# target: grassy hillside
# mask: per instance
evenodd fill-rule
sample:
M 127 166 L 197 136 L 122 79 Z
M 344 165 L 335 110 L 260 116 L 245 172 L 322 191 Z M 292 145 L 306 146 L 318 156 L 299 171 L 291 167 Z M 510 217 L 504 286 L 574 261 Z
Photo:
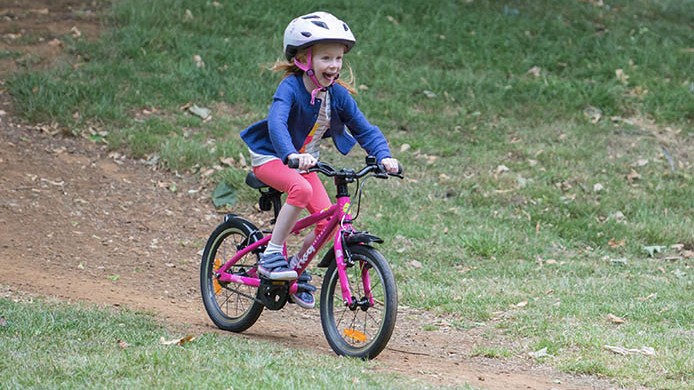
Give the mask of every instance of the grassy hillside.
M 255 201 L 255 194 L 242 185 L 246 168 L 238 156 L 247 152 L 237 134 L 250 123 L 264 117 L 279 76 L 266 69 L 281 55 L 282 31 L 292 17 L 317 9 L 329 10 L 351 24 L 359 42 L 345 58 L 355 73 L 360 108 L 385 132 L 396 156 L 407 168 L 408 181 L 371 184 L 360 222 L 388 241 L 381 247 L 395 268 L 403 303 L 451 315 L 457 328 L 484 327 L 490 346 L 480 347 L 480 353 L 501 358 L 548 348 L 545 361 L 565 371 L 606 376 L 622 384 L 669 388 L 686 387 L 692 382 L 692 285 L 691 262 L 694 240 L 692 163 L 694 106 L 694 47 L 694 0 L 577 1 L 347 1 L 122 1 L 117 1 L 104 17 L 108 30 L 98 43 L 64 38 L 71 52 L 64 65 L 48 72 L 18 74 L 6 82 L 19 110 L 30 121 L 58 123 L 70 133 L 83 135 L 140 158 L 158 158 L 163 167 L 195 176 L 217 164 L 220 158 L 233 157 L 236 163 L 211 177 L 238 189 L 243 201 Z M 657 355 L 617 357 L 603 346 L 653 347 Z M 327 149 L 324 159 L 347 165 L 357 165 L 364 156 L 358 152 L 346 159 Z M 212 119 L 204 122 L 184 108 L 192 104 L 211 109 Z M 627 320 L 620 326 L 607 319 L 610 314 Z

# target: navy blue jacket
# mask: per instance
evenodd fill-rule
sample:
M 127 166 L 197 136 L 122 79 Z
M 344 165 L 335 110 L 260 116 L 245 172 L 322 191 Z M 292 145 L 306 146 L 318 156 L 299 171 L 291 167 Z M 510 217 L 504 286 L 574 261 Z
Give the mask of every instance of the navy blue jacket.
M 315 99 L 315 104 L 311 105 L 311 96 L 304 86 L 301 74 L 285 77 L 276 90 L 269 111 L 268 118 L 255 123 L 241 132 L 241 137 L 254 153 L 277 156 L 286 164 L 289 155 L 298 152 L 317 119 L 321 103 L 320 99 Z M 385 158 L 391 157 L 390 149 L 384 136 L 378 127 L 369 123 L 346 88 L 336 83 L 329 87 L 331 116 L 330 127 L 323 137 L 331 137 L 338 151 L 346 155 L 357 142 L 364 148 L 369 155 L 374 155 L 379 162 Z

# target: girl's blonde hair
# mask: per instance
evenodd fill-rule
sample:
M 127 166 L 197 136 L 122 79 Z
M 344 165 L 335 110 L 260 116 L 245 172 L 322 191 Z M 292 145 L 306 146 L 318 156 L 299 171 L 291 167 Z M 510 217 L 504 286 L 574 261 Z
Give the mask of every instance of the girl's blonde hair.
M 283 59 L 279 59 L 272 65 L 271 70 L 275 72 L 283 72 L 285 77 L 302 73 L 305 72 L 295 65 L 293 61 L 288 61 Z M 356 90 L 353 86 L 354 82 L 354 75 L 351 67 L 347 66 L 347 70 L 349 74 L 349 78 L 345 80 L 341 79 L 336 80 L 335 82 L 343 86 L 352 94 L 356 94 Z M 296 58 L 300 61 L 305 63 L 306 59 L 306 49 L 302 49 L 297 53 Z

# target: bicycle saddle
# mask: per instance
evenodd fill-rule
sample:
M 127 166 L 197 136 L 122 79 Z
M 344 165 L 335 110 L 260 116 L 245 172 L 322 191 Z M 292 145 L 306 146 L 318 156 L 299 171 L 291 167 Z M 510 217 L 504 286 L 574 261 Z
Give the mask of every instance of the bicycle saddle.
M 258 178 L 256 176 L 253 172 L 249 172 L 246 177 L 245 182 L 246 184 L 252 188 L 257 189 L 263 188 L 265 187 L 269 187 L 268 185 L 263 182 Z

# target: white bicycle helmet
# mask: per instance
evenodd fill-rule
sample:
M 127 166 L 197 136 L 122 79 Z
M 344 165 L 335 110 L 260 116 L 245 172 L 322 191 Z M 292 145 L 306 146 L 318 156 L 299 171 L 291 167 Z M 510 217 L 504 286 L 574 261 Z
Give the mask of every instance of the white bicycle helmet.
M 349 51 L 356 42 L 355 37 L 346 23 L 327 12 L 315 12 L 298 17 L 291 21 L 285 30 L 283 40 L 284 52 L 287 60 L 291 60 L 297 53 L 301 49 L 322 42 L 341 42 L 346 46 L 345 53 Z

